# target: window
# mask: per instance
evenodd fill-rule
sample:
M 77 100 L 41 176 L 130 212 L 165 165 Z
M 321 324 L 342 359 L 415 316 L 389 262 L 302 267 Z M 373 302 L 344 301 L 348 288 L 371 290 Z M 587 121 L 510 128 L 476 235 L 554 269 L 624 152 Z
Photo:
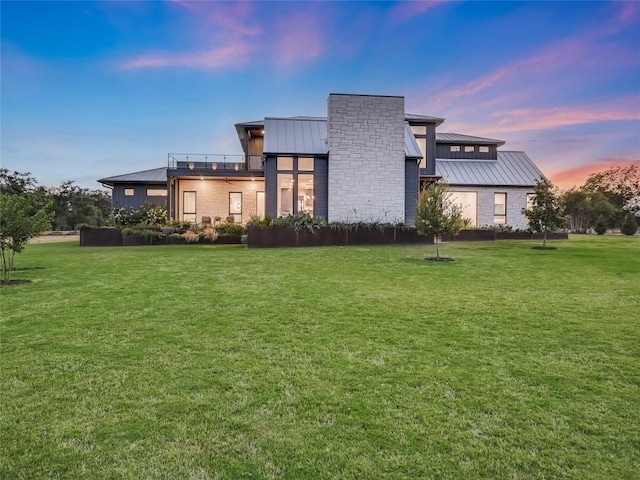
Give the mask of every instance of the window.
M 293 157 L 277 157 L 277 170 L 282 170 L 293 171 Z
M 183 191 L 183 221 L 188 222 L 196 223 L 196 191 Z
M 477 226 L 477 192 L 457 192 L 453 191 L 455 192 L 451 192 L 451 199 L 454 204 L 462 205 L 462 214 L 463 218 L 471 219 L 471 226 Z
M 494 224 L 506 224 L 506 209 L 507 193 L 494 193 Z
M 427 168 L 426 144 L 426 138 L 416 138 L 417 143 L 420 149 L 422 156 L 422 158 L 420 164 L 420 168 Z
M 313 175 L 307 174 L 299 174 L 297 181 L 298 190 L 297 195 L 297 212 L 306 212 L 313 217 L 314 203 L 314 192 Z
M 256 213 L 260 218 L 264 218 L 265 216 L 265 192 L 263 191 L 260 191 L 256 192 Z
M 314 169 L 314 158 L 312 157 L 299 157 L 298 160 L 298 171 L 312 172 Z
M 475 150 L 475 146 L 465 146 L 464 151 L 467 153 L 476 151 Z
M 426 131 L 427 127 L 424 125 L 411 125 L 410 127 L 414 135 L 426 135 Z
M 534 201 L 535 195 L 534 193 L 528 193 L 526 196 L 526 208 L 527 210 L 531 210 L 532 209 L 534 205 Z
M 479 148 L 479 152 L 482 153 L 489 153 L 489 147 L 487 146 L 480 146 Z
M 292 174 L 277 174 L 277 216 L 285 216 L 293 213 L 293 187 L 294 183 Z
M 151 196 L 158 197 L 158 196 L 163 197 L 167 196 L 167 190 L 165 189 L 147 189 L 147 196 Z
M 242 192 L 229 192 L 229 216 L 234 218 L 234 222 L 238 223 L 242 222 Z
M 450 146 L 450 152 L 460 152 L 460 146 L 452 146 L 454 145 Z
M 134 196 L 134 188 L 125 188 L 124 193 L 125 196 Z

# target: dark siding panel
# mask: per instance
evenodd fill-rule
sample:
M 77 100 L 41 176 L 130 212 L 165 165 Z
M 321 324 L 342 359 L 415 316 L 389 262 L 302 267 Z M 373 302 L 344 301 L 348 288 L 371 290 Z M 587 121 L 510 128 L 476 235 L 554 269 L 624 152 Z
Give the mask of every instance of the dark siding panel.
M 435 169 L 436 149 L 436 128 L 435 124 L 427 124 L 427 153 L 426 151 L 427 158 L 427 175 L 434 176 L 435 174 Z
M 161 185 L 155 184 L 116 184 L 113 189 L 112 198 L 113 208 L 129 208 L 138 209 L 145 203 L 151 203 L 159 205 L 166 209 L 167 206 L 167 197 L 151 197 L 147 196 L 147 189 L 166 189 L 166 184 Z M 125 196 L 125 190 L 130 188 L 134 189 L 134 196 Z
M 277 216 L 277 181 L 276 160 L 276 156 L 267 156 L 265 160 L 265 169 L 264 173 L 265 179 L 265 213 L 274 218 Z
M 418 197 L 419 185 L 419 165 L 413 160 L 407 160 L 405 163 L 405 215 L 404 222 L 407 224 L 414 224 L 416 215 L 416 205 Z
M 328 159 L 325 157 L 316 157 L 314 163 L 314 194 L 315 198 L 314 211 L 314 216 L 321 216 L 328 219 Z
M 468 159 L 491 160 L 497 160 L 497 145 L 488 145 L 489 149 L 489 153 L 480 153 L 478 150 L 480 145 L 474 145 L 476 151 L 472 152 L 464 152 L 465 144 L 447 143 L 448 144 L 438 143 L 436 149 L 436 158 L 450 159 Z M 450 146 L 460 146 L 461 152 L 450 152 Z

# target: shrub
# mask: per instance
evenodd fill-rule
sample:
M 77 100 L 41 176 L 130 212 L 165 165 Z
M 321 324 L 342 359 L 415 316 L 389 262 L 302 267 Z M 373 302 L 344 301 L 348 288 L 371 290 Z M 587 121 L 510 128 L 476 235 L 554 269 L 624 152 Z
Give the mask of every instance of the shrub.
M 219 237 L 219 233 L 215 228 L 211 227 L 207 227 L 203 229 L 204 230 L 200 233 L 200 237 L 205 240 L 214 241 Z
M 215 227 L 219 236 L 240 236 L 246 233 L 246 228 L 241 224 L 229 222 L 222 222 Z
M 247 226 L 252 226 L 260 228 L 265 228 L 269 227 L 269 226 L 272 221 L 272 216 L 266 215 L 263 217 L 257 216 L 259 215 L 251 214 Z
M 167 212 L 161 207 L 157 205 L 149 203 L 145 203 L 137 210 L 131 208 L 127 209 L 126 208 L 114 209 L 113 216 L 116 225 L 126 227 L 142 227 L 154 225 L 166 225 L 167 221 Z
M 599 217 L 594 226 L 594 230 L 597 235 L 603 235 L 606 233 L 608 226 L 609 222 L 608 221 L 605 217 L 601 216 L 602 217 Z
M 626 235 L 633 235 L 638 231 L 638 226 L 635 217 L 631 214 L 627 214 L 624 218 L 621 227 L 621 232 Z
M 303 227 L 310 229 L 327 225 L 327 220 L 323 217 L 312 216 L 306 212 L 299 212 L 295 214 L 279 217 L 271 221 L 270 226 L 273 227 L 293 227 L 295 230 Z

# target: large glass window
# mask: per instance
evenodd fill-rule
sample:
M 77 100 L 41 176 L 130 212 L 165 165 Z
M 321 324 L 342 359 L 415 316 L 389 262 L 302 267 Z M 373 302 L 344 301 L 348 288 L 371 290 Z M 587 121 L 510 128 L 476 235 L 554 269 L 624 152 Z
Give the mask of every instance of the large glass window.
M 506 211 L 507 193 L 494 193 L 494 224 L 506 224 Z
M 427 131 L 426 132 L 427 128 L 425 125 L 411 125 L 411 129 L 414 135 L 426 135 Z
M 284 216 L 293 214 L 293 200 L 294 182 L 292 174 L 277 174 L 277 206 L 278 210 L 277 212 L 278 216 Z
M 183 191 L 183 221 L 189 222 L 196 223 L 196 191 Z
M 240 223 L 242 220 L 242 192 L 229 192 L 229 216 L 233 218 L 235 223 Z
M 420 164 L 420 168 L 427 168 L 427 164 L 426 145 L 426 138 L 416 138 L 417 143 L 420 149 L 422 156 L 422 158 Z
M 298 160 L 298 171 L 312 172 L 314 169 L 314 158 L 312 157 L 299 157 Z
M 451 199 L 454 204 L 462 205 L 462 212 L 463 218 L 468 218 L 471 222 L 471 226 L 477 226 L 477 192 L 451 192 Z
M 277 170 L 282 171 L 282 170 L 291 171 L 293 170 L 293 157 L 277 157 Z
M 314 196 L 314 186 L 313 182 L 314 178 L 313 175 L 307 174 L 299 174 L 297 184 L 297 212 L 306 212 L 313 216 Z

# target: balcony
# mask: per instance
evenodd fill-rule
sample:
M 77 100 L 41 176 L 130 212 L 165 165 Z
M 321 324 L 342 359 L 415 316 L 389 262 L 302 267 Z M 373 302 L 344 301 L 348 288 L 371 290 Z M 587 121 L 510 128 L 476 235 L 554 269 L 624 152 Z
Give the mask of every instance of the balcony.
M 204 154 L 190 154 L 168 153 L 168 168 L 172 170 L 186 170 L 193 171 L 194 175 L 221 173 L 230 174 L 234 172 L 263 172 L 264 168 L 263 155 L 248 155 Z

